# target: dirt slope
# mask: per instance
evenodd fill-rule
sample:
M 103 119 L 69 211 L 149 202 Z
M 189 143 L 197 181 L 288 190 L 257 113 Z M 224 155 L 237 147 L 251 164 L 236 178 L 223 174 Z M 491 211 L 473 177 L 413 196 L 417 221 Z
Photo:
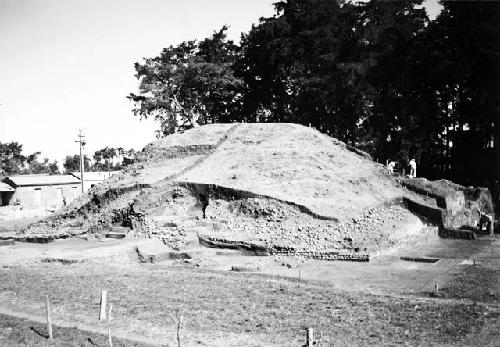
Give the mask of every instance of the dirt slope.
M 200 127 L 153 142 L 144 148 L 136 163 L 104 183 L 97 186 L 52 217 L 25 230 L 26 234 L 78 233 L 106 231 L 115 226 L 126 226 L 132 228 L 134 233 L 159 238 L 172 247 L 182 247 L 195 241 L 198 234 L 208 234 L 217 237 L 258 242 L 268 245 L 288 245 L 308 249 L 373 252 L 408 238 L 408 230 L 415 234 L 415 225 L 421 225 L 420 221 L 396 201 L 404 193 L 380 164 L 375 163 L 366 155 L 313 129 L 294 124 L 214 124 Z
M 390 200 L 402 193 L 387 176 L 383 167 L 348 150 L 344 144 L 313 129 L 294 124 L 242 124 L 237 127 L 232 134 L 210 158 L 178 178 L 179 181 L 215 184 L 271 197 L 305 206 L 317 214 L 341 220 L 351 218 L 365 209 Z

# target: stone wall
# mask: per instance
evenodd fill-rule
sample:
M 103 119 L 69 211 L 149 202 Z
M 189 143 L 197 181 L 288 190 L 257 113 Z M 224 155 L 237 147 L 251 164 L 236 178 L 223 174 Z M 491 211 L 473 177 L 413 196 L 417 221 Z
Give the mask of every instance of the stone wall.
M 300 250 L 290 247 L 258 245 L 250 242 L 230 240 L 199 235 L 198 234 L 199 243 L 207 247 L 220 248 L 238 249 L 252 252 L 256 255 L 280 255 L 301 257 L 310 259 L 325 260 L 335 260 L 354 261 L 369 262 L 369 254 L 328 251 Z

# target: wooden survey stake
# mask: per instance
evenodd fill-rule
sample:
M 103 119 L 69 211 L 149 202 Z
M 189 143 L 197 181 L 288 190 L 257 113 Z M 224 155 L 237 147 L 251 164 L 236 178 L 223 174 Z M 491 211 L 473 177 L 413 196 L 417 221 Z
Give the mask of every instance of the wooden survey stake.
M 53 339 L 52 322 L 51 320 L 49 296 L 47 294 L 46 297 L 46 315 L 47 327 L 48 339 Z
M 101 296 L 100 307 L 100 311 L 99 320 L 103 321 L 104 320 L 106 319 L 106 314 L 107 296 L 107 290 L 102 290 Z
M 313 347 L 314 343 L 314 332 L 313 328 L 308 328 L 307 331 L 307 337 L 306 346 L 309 347 Z

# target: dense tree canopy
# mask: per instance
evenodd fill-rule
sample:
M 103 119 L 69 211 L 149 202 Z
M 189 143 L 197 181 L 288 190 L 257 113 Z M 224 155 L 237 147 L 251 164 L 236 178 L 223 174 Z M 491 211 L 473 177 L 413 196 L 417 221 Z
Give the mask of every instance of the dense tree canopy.
M 233 75 L 232 65 L 237 55 L 237 46 L 226 39 L 226 26 L 219 31 L 215 32 L 212 37 L 197 43 L 193 41 L 184 42 L 175 47 L 171 46 L 164 49 L 159 56 L 146 59 L 142 64 L 137 62 L 135 66 L 140 84 L 138 94 L 131 93 L 128 98 L 133 101 L 135 106 L 134 113 L 142 118 L 153 117 L 161 123 L 159 135 L 165 135 L 201 124 L 231 120 L 230 115 L 234 114 L 233 110 L 238 108 L 241 96 L 242 82 Z
M 38 158 L 41 152 L 36 152 L 26 156 L 22 154 L 22 145 L 16 142 L 6 143 L 0 143 L 0 175 L 33 174 L 58 174 L 59 172 L 58 166 L 56 161 L 50 162 L 48 158 L 44 158 L 42 162 L 38 161 Z
M 94 162 L 93 169 L 97 171 L 111 170 L 112 162 L 113 158 L 114 158 L 118 155 L 117 149 L 110 147 L 106 146 L 106 147 L 102 149 L 95 152 L 93 158 L 94 158 Z
M 360 18 L 353 5 L 346 4 L 342 7 L 336 1 L 310 0 L 298 0 L 276 3 L 277 15 L 264 20 L 243 37 L 242 46 L 242 56 L 236 68 L 248 86 L 248 93 L 244 96 L 248 120 L 253 121 L 289 121 L 312 125 L 343 140 L 354 144 L 358 133 L 357 123 L 363 118 L 368 100 L 365 96 L 368 86 L 363 75 L 367 67 L 362 56 L 362 32 L 357 29 Z
M 38 157 L 42 152 L 36 152 L 26 157 L 27 168 L 22 171 L 23 174 L 59 174 L 59 169 L 57 161 L 50 162 L 49 158 L 44 158 L 42 162 L 38 161 Z
M 22 145 L 16 142 L 6 143 L 5 144 L 0 142 L 0 173 L 3 172 L 6 174 L 17 174 L 21 172 L 24 167 L 26 161 L 26 157 L 22 153 Z
M 443 11 L 433 22 L 429 20 L 422 6 L 422 0 L 396 1 L 373 0 L 357 4 L 342 1 L 320 0 L 283 0 L 275 4 L 276 14 L 269 18 L 264 18 L 243 36 L 239 47 L 226 40 L 225 28 L 199 43 L 192 41 L 164 49 L 158 57 L 148 59 L 142 64 L 136 64 L 137 76 L 140 82 L 139 94 L 129 95 L 135 103 L 135 113 L 142 117 L 155 116 L 160 122 L 163 135 L 191 126 L 196 118 L 201 122 L 293 122 L 313 126 L 317 129 L 370 152 L 376 160 L 396 159 L 403 168 L 412 157 L 418 160 L 420 173 L 430 178 L 449 178 L 465 184 L 498 186 L 498 146 L 500 110 L 500 3 L 485 1 L 442 1 Z
M 79 172 L 80 170 L 80 155 L 76 154 L 77 155 L 67 155 L 64 160 L 63 162 L 63 166 L 66 174 L 69 174 L 73 172 Z M 90 161 L 90 157 L 89 159 L 87 155 L 84 155 L 84 169 L 85 171 L 89 171 L 91 166 Z

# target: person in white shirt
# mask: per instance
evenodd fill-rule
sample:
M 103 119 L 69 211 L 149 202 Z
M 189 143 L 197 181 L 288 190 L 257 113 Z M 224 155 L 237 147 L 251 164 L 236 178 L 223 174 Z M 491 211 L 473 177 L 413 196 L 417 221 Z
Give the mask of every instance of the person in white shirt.
M 416 176 L 416 170 L 417 166 L 416 161 L 415 159 L 411 159 L 409 163 L 410 168 L 410 172 L 409 177 L 411 178 L 415 178 Z
M 391 174 L 395 173 L 394 172 L 394 168 L 396 164 L 394 161 L 389 161 L 387 165 L 388 172 Z

